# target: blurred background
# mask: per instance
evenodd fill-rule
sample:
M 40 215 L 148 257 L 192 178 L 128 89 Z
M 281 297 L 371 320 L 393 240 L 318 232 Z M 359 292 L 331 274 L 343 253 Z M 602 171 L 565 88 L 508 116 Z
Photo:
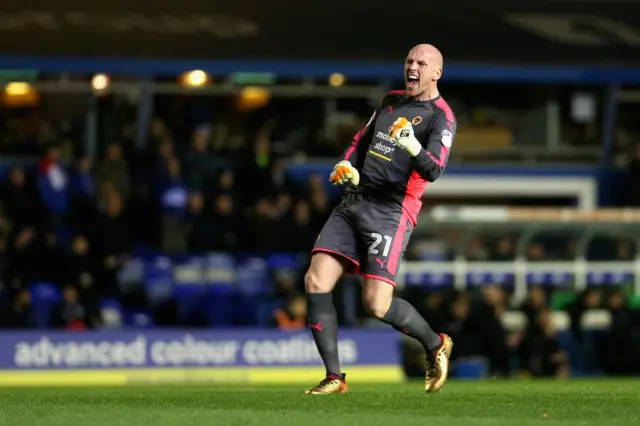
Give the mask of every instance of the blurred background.
M 414 304 L 436 329 L 450 334 L 456 343 L 454 375 L 465 378 L 534 376 L 639 375 L 640 337 L 640 210 L 640 68 L 627 62 L 640 47 L 640 31 L 626 2 L 589 2 L 576 11 L 572 2 L 541 2 L 524 7 L 496 1 L 480 6 L 462 1 L 440 5 L 426 15 L 389 17 L 384 2 L 355 0 L 345 4 L 327 0 L 299 9 L 282 0 L 282 11 L 257 1 L 216 6 L 197 0 L 164 5 L 117 0 L 88 12 L 84 3 L 65 0 L 41 9 L 38 2 L 26 0 L 6 7 L 0 14 L 0 154 L 0 334 L 0 344 L 13 349 L 0 357 L 0 375 L 20 369 L 171 367 L 310 367 L 305 379 L 322 376 L 319 360 L 305 326 L 304 275 L 310 248 L 341 192 L 326 183 L 333 164 L 386 91 L 403 87 L 403 57 L 414 44 L 426 42 L 439 46 L 446 60 L 440 90 L 458 117 L 458 132 L 446 174 L 426 191 L 423 211 L 398 278 L 397 293 Z M 335 293 L 341 324 L 349 331 L 340 348 L 345 364 L 363 368 L 360 379 L 376 380 L 376 365 L 395 369 L 389 380 L 422 375 L 424 353 L 415 344 L 369 318 L 361 307 L 359 277 L 344 277 Z M 171 341 L 178 345 L 171 363 L 155 355 Z M 117 356 L 118 343 L 130 349 L 131 358 Z M 257 359 L 248 348 L 257 341 L 262 342 Z M 146 342 L 139 359 L 134 356 L 140 341 Z

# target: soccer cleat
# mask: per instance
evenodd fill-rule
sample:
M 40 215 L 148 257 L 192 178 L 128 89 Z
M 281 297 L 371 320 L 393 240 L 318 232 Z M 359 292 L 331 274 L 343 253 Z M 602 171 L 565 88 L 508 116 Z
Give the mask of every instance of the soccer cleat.
M 345 380 L 346 378 L 346 374 L 343 374 L 340 376 L 332 374 L 327 374 L 326 378 L 323 380 L 316 386 L 305 391 L 305 394 L 313 394 L 317 395 L 326 394 L 336 394 L 347 393 L 348 389 L 348 386 Z
M 428 354 L 426 367 L 425 392 L 431 393 L 438 392 L 444 385 L 447 379 L 449 372 L 449 361 L 453 345 L 452 339 L 447 334 L 440 334 L 442 341 L 441 345 L 430 354 Z

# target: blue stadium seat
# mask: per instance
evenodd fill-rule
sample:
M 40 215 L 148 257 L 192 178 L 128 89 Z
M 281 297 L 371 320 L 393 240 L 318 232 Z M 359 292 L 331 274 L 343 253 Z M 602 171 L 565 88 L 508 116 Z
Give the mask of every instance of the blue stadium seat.
M 259 257 L 249 257 L 237 266 L 237 281 L 238 291 L 244 295 L 257 295 L 270 293 L 271 289 L 268 266 L 266 261 Z
M 236 265 L 235 258 L 228 254 L 224 253 L 211 253 L 203 259 L 203 271 L 207 294 L 203 307 L 207 323 L 214 326 L 222 327 L 234 325 L 234 315 L 237 300 L 236 293 Z
M 163 256 L 159 256 L 147 263 L 144 269 L 144 285 L 147 296 L 151 305 L 156 306 L 170 299 L 173 295 L 173 266 L 171 260 L 167 257 Z
M 265 295 L 270 294 L 272 289 L 267 262 L 261 258 L 257 257 L 249 257 L 240 264 L 237 269 L 237 292 L 238 298 L 237 307 L 236 322 L 240 325 L 255 325 L 258 321 L 258 305 Z
M 140 311 L 126 311 L 124 315 L 124 322 L 126 327 L 131 328 L 142 328 L 144 329 L 149 328 L 153 328 L 154 324 L 152 318 L 148 313 Z
M 280 300 L 266 300 L 258 303 L 257 314 L 257 325 L 263 327 L 267 327 L 271 326 L 274 318 L 274 311 L 279 308 L 281 309 L 285 307 L 285 302 Z
M 34 282 L 29 285 L 29 289 L 31 296 L 31 303 L 35 314 L 35 318 L 38 328 L 48 328 L 51 324 L 51 316 L 53 308 L 61 301 L 61 292 L 54 284 L 46 282 Z
M 283 253 L 276 253 L 278 254 L 273 254 L 267 257 L 267 267 L 272 270 L 277 269 L 288 269 L 297 270 L 303 266 L 301 259 L 299 254 Z
M 117 278 L 118 284 L 121 290 L 125 293 L 129 292 L 143 282 L 145 277 L 145 262 L 139 258 L 132 258 L 124 264 L 122 269 L 119 272 Z
M 207 287 L 205 284 L 204 276 L 203 259 L 199 257 L 189 257 L 176 264 L 173 271 L 174 296 L 177 304 L 178 314 L 182 323 L 186 325 L 191 325 L 195 322 L 202 316 L 207 297 Z
M 101 315 L 104 327 L 109 328 L 119 328 L 123 326 L 124 320 L 124 314 L 123 309 L 120 302 L 116 299 L 111 298 L 107 298 L 102 300 L 100 305 L 101 311 Z

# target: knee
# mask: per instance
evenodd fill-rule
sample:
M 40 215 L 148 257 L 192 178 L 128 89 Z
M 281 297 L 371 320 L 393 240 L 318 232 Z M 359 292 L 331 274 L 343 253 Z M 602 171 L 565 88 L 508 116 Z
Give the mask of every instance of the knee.
M 365 292 L 363 295 L 363 302 L 365 307 L 369 313 L 373 316 L 378 319 L 382 319 L 386 315 L 389 310 L 391 303 L 392 298 L 387 295 L 375 292 Z
M 304 279 L 305 285 L 305 289 L 307 293 L 324 293 L 332 291 L 332 285 L 327 280 L 323 280 L 321 275 L 318 271 L 314 269 L 309 269 L 305 275 Z
M 332 291 L 336 283 L 344 271 L 344 266 L 336 258 L 324 253 L 317 253 L 312 257 L 311 264 L 304 278 L 306 293 L 326 293 Z

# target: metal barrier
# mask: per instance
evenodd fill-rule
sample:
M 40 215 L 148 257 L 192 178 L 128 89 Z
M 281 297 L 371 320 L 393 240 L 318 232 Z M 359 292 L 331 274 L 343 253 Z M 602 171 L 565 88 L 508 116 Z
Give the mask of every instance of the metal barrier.
M 455 259 L 445 262 L 405 262 L 400 269 L 398 286 L 427 285 L 434 287 L 451 285 L 459 289 L 486 284 L 514 285 L 514 302 L 522 301 L 526 297 L 528 285 L 541 285 L 570 286 L 576 290 L 584 290 L 587 286 L 616 285 L 633 282 L 635 292 L 640 293 L 640 250 L 631 261 L 587 261 L 586 254 L 590 242 L 598 235 L 618 236 L 633 240 L 640 246 L 640 209 L 604 209 L 596 210 L 490 207 L 438 207 L 430 210 L 430 219 L 433 223 L 459 226 L 464 231 L 457 244 Z M 491 229 L 508 231 L 515 229 L 523 230 L 516 245 L 514 261 L 477 262 L 465 259 L 465 252 L 471 239 L 481 230 L 486 231 Z M 581 231 L 576 247 L 576 258 L 571 261 L 534 262 L 526 259 L 526 248 L 541 231 L 576 229 Z

